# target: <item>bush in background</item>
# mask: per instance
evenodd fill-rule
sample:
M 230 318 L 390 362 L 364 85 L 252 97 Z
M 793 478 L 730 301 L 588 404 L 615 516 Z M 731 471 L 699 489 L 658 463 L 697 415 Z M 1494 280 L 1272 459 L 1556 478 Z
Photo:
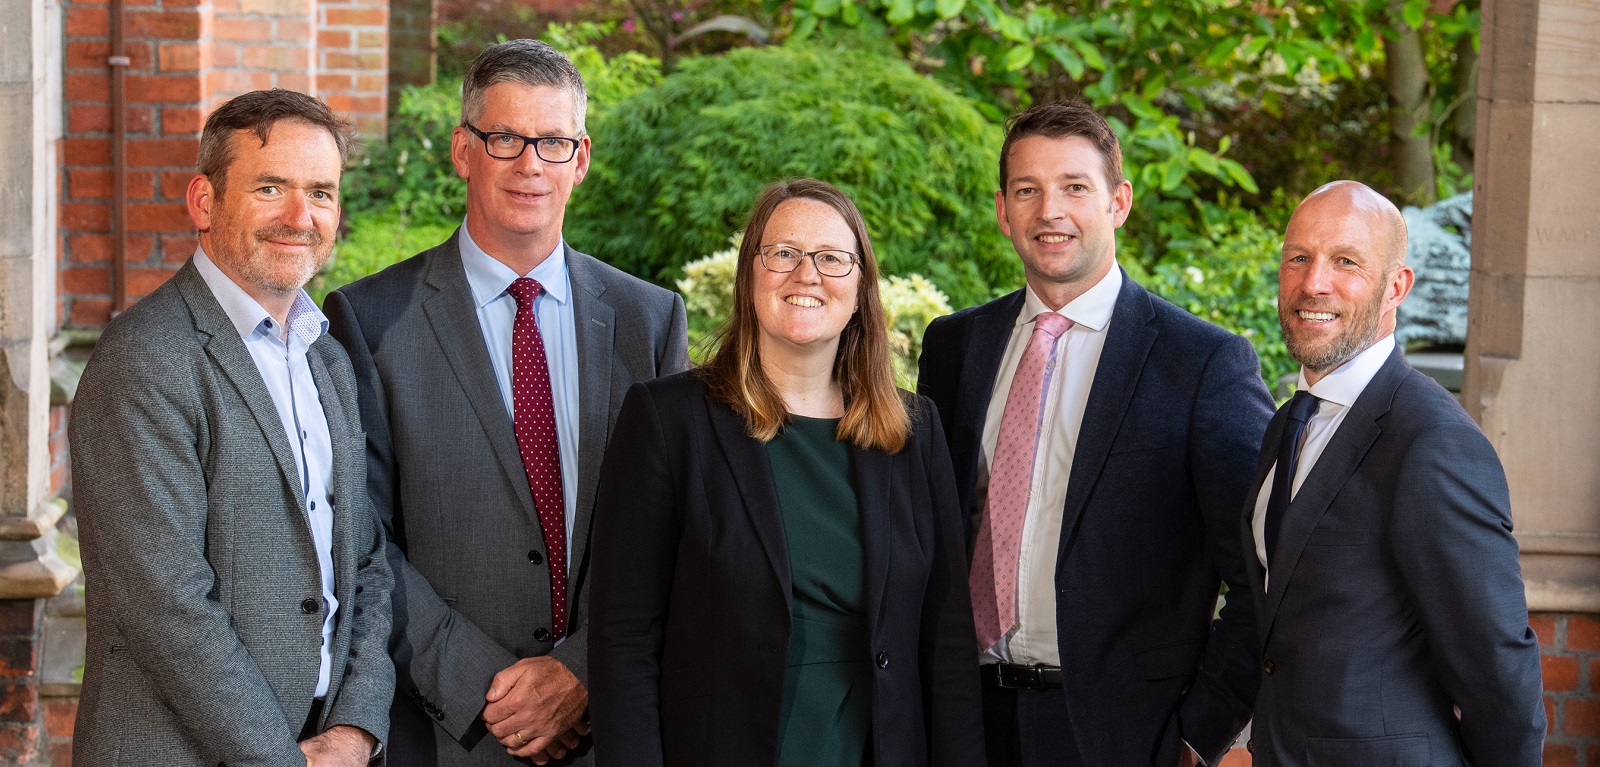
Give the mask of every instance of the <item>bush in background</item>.
M 961 306 L 979 302 L 1020 283 L 1020 265 L 994 223 L 992 199 L 1001 132 L 968 101 L 895 59 L 871 53 L 803 47 L 744 48 L 722 56 L 685 60 L 674 75 L 590 120 L 596 147 L 589 177 L 574 192 L 566 229 L 570 243 L 636 275 L 662 282 L 674 279 L 685 262 L 721 247 L 730 231 L 741 230 L 759 190 L 773 180 L 810 175 L 836 184 L 851 194 L 862 212 L 888 274 L 922 273 Z

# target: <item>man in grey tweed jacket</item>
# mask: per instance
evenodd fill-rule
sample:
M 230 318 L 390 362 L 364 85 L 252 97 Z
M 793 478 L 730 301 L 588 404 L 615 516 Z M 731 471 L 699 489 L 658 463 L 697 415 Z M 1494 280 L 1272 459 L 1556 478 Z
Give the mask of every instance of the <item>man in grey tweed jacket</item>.
M 277 90 L 245 94 L 220 107 L 207 121 L 186 203 L 200 233 L 200 248 L 171 280 L 109 324 L 82 378 L 70 425 L 74 493 L 86 579 L 88 647 L 75 739 L 74 764 L 260 767 L 360 767 L 375 756 L 386 733 L 395 674 L 386 653 L 392 579 L 365 492 L 364 444 L 350 361 L 301 287 L 329 255 L 338 219 L 338 183 L 348 139 L 345 126 L 322 103 L 302 94 Z

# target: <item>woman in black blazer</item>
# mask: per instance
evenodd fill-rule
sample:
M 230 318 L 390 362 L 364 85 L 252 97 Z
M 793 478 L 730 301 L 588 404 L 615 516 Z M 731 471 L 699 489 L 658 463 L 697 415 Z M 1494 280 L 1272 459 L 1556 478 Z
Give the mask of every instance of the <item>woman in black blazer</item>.
M 634 385 L 621 408 L 602 469 L 594 527 L 589 651 L 590 701 L 597 764 L 603 767 L 922 767 L 983 765 L 981 712 L 962 532 L 950 461 L 932 404 L 894 388 L 872 247 L 856 206 L 834 186 L 807 179 L 770 186 L 759 199 L 740 248 L 733 315 L 712 360 L 698 370 Z

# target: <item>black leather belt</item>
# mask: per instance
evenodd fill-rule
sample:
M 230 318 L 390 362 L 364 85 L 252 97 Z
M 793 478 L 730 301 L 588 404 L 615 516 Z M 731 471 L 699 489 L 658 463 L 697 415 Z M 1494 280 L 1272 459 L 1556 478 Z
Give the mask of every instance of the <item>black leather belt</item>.
M 1004 689 L 1046 690 L 1060 689 L 1062 685 L 1061 669 L 1057 666 L 998 663 L 979 666 L 984 679 Z

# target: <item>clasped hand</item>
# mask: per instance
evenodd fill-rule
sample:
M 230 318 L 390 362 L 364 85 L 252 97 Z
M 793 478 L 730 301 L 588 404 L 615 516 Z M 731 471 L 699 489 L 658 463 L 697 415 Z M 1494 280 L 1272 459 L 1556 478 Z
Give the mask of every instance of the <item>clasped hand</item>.
M 587 690 L 563 664 L 550 657 L 524 658 L 496 674 L 487 693 L 483 718 L 490 732 L 513 756 L 528 758 L 541 765 L 560 758 L 578 745 L 581 738 L 588 733 L 588 725 L 580 720 L 587 708 Z

